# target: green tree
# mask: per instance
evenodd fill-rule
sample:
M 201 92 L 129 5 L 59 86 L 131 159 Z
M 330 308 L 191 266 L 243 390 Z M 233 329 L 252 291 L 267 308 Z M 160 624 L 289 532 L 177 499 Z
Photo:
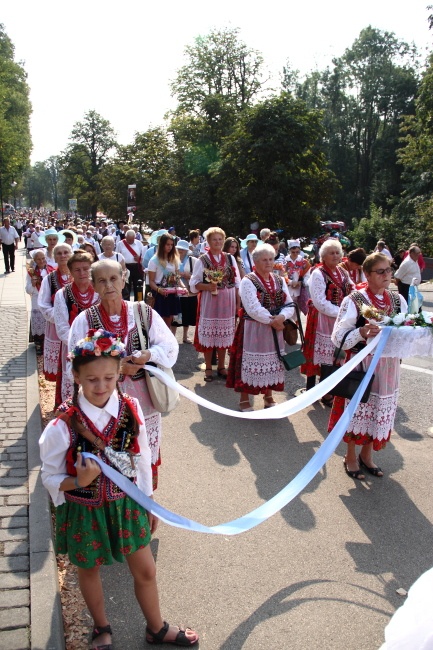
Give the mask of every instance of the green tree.
M 85 114 L 83 121 L 75 123 L 70 137 L 71 143 L 61 157 L 61 165 L 66 181 L 69 192 L 77 197 L 79 210 L 91 214 L 95 219 L 98 208 L 98 177 L 116 145 L 115 133 L 108 120 L 104 119 L 96 111 L 92 110 Z
M 274 228 L 284 228 L 294 235 L 300 233 L 309 234 L 313 232 L 321 210 L 331 201 L 335 185 L 334 176 L 328 167 L 322 146 L 323 132 L 320 112 L 306 110 L 304 102 L 294 99 L 286 92 L 279 97 L 274 97 L 244 111 L 232 133 L 224 141 L 221 151 L 221 160 L 213 166 L 214 175 L 218 183 L 218 193 L 223 206 L 219 221 L 228 225 L 233 232 L 246 231 L 251 221 L 257 220 Z
M 418 83 L 416 49 L 397 39 L 394 34 L 375 29 L 370 26 L 363 30 L 353 44 L 341 57 L 334 59 L 332 68 L 320 73 L 314 71 L 301 83 L 297 74 L 287 67 L 284 74 L 283 84 L 294 96 L 304 99 L 308 108 L 319 108 L 323 111 L 327 154 L 330 164 L 340 183 L 337 190 L 335 208 L 327 215 L 350 222 L 353 217 L 359 218 L 369 214 L 371 204 L 380 207 L 383 214 L 391 212 L 394 197 L 399 195 L 402 189 L 401 176 L 402 169 L 397 160 L 397 152 L 401 144 L 399 140 L 399 128 L 403 116 L 414 113 L 414 100 Z
M 29 99 L 29 88 L 27 82 L 27 76 L 22 64 L 14 61 L 14 46 L 4 30 L 4 26 L 0 23 L 0 190 L 6 195 L 6 188 L 10 188 L 12 182 L 19 182 L 24 171 L 28 167 L 31 148 L 30 123 L 31 105 Z
M 239 40 L 239 29 L 226 28 L 219 30 L 213 30 L 205 37 L 200 36 L 195 39 L 194 45 L 186 47 L 185 51 L 188 61 L 177 73 L 176 79 L 172 83 L 172 94 L 177 97 L 180 111 L 203 117 L 210 121 L 217 121 L 229 108 L 234 113 L 241 111 L 256 99 L 263 86 L 263 60 L 260 54 Z

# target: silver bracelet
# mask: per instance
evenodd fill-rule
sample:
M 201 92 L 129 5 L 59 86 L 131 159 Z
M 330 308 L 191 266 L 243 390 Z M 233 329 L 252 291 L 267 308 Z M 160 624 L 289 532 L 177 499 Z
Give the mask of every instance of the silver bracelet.
M 79 477 L 75 476 L 74 481 L 75 488 L 80 489 L 81 489 L 81 487 L 78 482 L 78 478 Z

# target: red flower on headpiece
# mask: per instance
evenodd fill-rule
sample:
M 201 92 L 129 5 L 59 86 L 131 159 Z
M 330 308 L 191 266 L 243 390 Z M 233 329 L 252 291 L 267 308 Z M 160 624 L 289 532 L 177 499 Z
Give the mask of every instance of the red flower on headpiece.
M 112 346 L 112 340 L 106 337 L 101 337 L 96 340 L 96 345 L 103 351 L 104 351 L 108 349 Z

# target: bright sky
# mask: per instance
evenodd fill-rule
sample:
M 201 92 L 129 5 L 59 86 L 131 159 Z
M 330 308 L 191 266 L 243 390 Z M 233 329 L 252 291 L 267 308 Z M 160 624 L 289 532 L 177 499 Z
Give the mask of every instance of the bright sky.
M 415 44 L 424 54 L 433 49 L 433 33 L 428 30 L 428 0 L 413 0 L 410 4 L 388 0 L 363 0 L 357 3 L 346 0 L 317 0 L 284 2 L 277 0 L 253 3 L 249 0 L 221 0 L 217 3 L 205 3 L 201 0 L 169 0 L 151 3 L 140 0 L 93 0 L 66 2 L 55 0 L 16 0 L 2 3 L 0 19 L 15 46 L 16 60 L 24 62 L 31 90 L 32 114 L 33 162 L 58 154 L 66 147 L 72 126 L 93 108 L 111 123 L 121 143 L 131 142 L 134 134 L 163 123 L 164 114 L 175 105 L 170 93 L 169 83 L 184 62 L 183 51 L 197 35 L 207 35 L 212 28 L 239 27 L 241 39 L 251 48 L 261 52 L 276 88 L 284 65 L 289 59 L 293 68 L 305 73 L 315 68 L 323 69 L 352 45 L 362 29 L 370 24 L 376 28 L 395 33 L 398 38 Z

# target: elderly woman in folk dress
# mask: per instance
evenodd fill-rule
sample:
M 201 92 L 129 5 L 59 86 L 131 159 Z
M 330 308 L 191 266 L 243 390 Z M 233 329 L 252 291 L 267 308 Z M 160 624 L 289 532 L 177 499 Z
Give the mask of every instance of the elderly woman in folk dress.
M 30 334 L 35 344 L 36 352 L 38 356 L 43 355 L 43 346 L 45 331 L 45 319 L 40 310 L 38 304 L 38 297 L 43 279 L 54 269 L 47 265 L 44 249 L 38 249 L 30 253 L 33 264 L 29 266 L 26 281 L 25 290 L 31 297 L 31 307 Z
M 138 399 L 144 415 L 147 434 L 152 455 L 152 466 L 154 489 L 156 489 L 160 461 L 161 415 L 153 406 L 147 388 L 143 365 L 149 362 L 158 363 L 166 367 L 172 367 L 177 359 L 179 347 L 176 339 L 157 312 L 144 305 L 147 315 L 148 329 L 143 321 L 142 328 L 147 345 L 147 350 L 141 350 L 139 338 L 133 310 L 133 302 L 122 300 L 122 291 L 124 284 L 124 279 L 121 265 L 115 261 L 101 260 L 91 266 L 92 287 L 99 294 L 100 303 L 91 307 L 79 314 L 72 324 L 68 346 L 72 350 L 78 341 L 85 337 L 89 329 L 103 329 L 111 332 L 118 336 L 126 346 L 128 356 L 122 360 L 120 384 L 123 392 Z
M 90 268 L 93 262 L 93 258 L 91 254 L 83 250 L 77 250 L 69 259 L 67 264 L 73 281 L 68 284 L 56 293 L 54 301 L 54 320 L 57 334 L 62 343 L 61 350 L 62 367 L 57 379 L 60 384 L 62 402 L 69 398 L 73 393 L 73 382 L 67 370 L 68 339 L 71 326 L 78 314 L 99 301 L 99 297 L 92 287 L 90 279 Z
M 53 271 L 57 267 L 54 256 L 54 247 L 58 244 L 65 242 L 65 238 L 63 234 L 56 231 L 54 227 L 53 227 L 46 230 L 40 238 L 40 243 L 46 247 L 45 254 L 48 265 L 52 267 Z
M 368 401 L 359 405 L 344 437 L 347 447 L 344 463 L 346 473 L 353 479 L 365 479 L 364 470 L 377 477 L 383 476 L 382 470 L 373 462 L 372 451 L 384 448 L 390 437 L 394 422 L 397 405 L 400 371 L 400 359 L 383 354 L 376 367 L 374 379 Z M 349 333 L 343 344 L 343 350 L 349 350 L 364 344 L 366 340 L 377 335 L 380 330 L 366 308 L 371 308 L 379 313 L 381 317 L 407 311 L 407 304 L 404 297 L 388 290 L 392 275 L 390 260 L 385 254 L 373 253 L 366 258 L 363 264 L 363 271 L 367 280 L 366 288 L 356 290 L 342 301 L 331 339 L 339 347 L 345 334 Z M 335 397 L 328 430 L 333 428 L 341 415 L 347 402 L 342 398 Z M 373 355 L 368 355 L 362 362 L 362 369 L 367 371 Z M 361 448 L 359 456 L 355 456 L 357 444 Z
M 220 227 L 212 227 L 207 230 L 206 237 L 209 250 L 200 256 L 195 265 L 190 282 L 190 291 L 195 294 L 199 293 L 197 321 L 194 344 L 197 350 L 204 353 L 205 361 L 205 382 L 213 381 L 212 370 L 212 356 L 214 347 L 218 349 L 218 376 L 227 377 L 227 371 L 225 367 L 225 359 L 226 351 L 233 343 L 235 327 L 236 312 L 239 305 L 238 290 L 240 279 L 237 265 L 233 256 L 222 251 L 225 238 L 225 232 Z
M 53 253 L 55 261 L 57 265 L 57 269 L 48 274 L 42 281 L 41 287 L 38 298 L 38 306 L 46 321 L 44 344 L 44 374 L 46 380 L 56 382 L 58 374 L 61 370 L 61 342 L 57 334 L 55 326 L 54 309 L 54 301 L 56 292 L 73 280 L 69 270 L 67 263 L 73 252 L 71 248 L 68 244 L 63 243 L 55 245 Z M 56 386 L 55 407 L 62 403 L 60 386 Z
M 255 270 L 244 277 L 240 285 L 240 294 L 242 306 L 240 319 L 231 352 L 227 383 L 227 387 L 232 388 L 240 394 L 239 410 L 244 411 L 252 411 L 249 395 L 264 394 L 264 408 L 269 408 L 275 404 L 272 394 L 272 390 L 279 391 L 284 390 L 284 367 L 278 356 L 272 329 L 276 330 L 280 354 L 284 354 L 285 345 L 283 337 L 284 321 L 293 316 L 294 310 L 286 280 L 273 272 L 275 253 L 273 246 L 266 244 L 254 250 L 252 254 Z
M 321 364 L 332 365 L 334 353 L 334 345 L 331 339 L 331 335 L 342 300 L 355 288 L 346 270 L 339 267 L 343 253 L 339 240 L 329 239 L 323 243 L 320 249 L 321 266 L 312 272 L 309 284 L 311 300 L 308 313 L 305 336 L 305 343 L 303 351 L 307 362 L 301 366 L 301 372 L 307 376 L 307 390 L 315 385 L 316 375 L 320 375 L 320 368 Z M 327 406 L 332 406 L 332 395 L 324 395 L 321 402 Z

